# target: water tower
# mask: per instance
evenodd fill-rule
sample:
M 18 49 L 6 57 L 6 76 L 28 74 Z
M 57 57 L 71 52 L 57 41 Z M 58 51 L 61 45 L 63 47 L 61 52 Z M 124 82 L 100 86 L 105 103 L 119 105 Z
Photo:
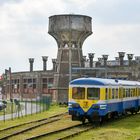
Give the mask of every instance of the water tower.
M 77 15 L 71 14 L 69 15 L 56 15 L 49 17 L 49 29 L 48 33 L 55 38 L 56 41 L 58 46 L 57 61 L 57 70 L 54 76 L 54 85 L 56 90 L 55 97 L 57 102 L 59 102 L 63 103 L 68 101 L 68 84 L 71 79 L 72 78 L 70 77 L 75 78 L 78 76 L 74 74 L 72 74 L 72 67 L 83 67 L 83 59 L 82 46 L 85 40 L 88 36 L 92 34 L 92 28 L 91 17 L 83 15 Z

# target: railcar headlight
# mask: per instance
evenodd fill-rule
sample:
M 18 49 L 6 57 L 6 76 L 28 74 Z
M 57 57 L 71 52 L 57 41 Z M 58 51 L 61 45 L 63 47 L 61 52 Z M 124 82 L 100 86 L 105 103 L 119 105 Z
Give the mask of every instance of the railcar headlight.
M 72 108 L 72 103 L 69 103 L 68 106 L 68 108 Z
M 72 106 L 73 108 L 77 108 L 81 106 L 77 103 L 73 103 Z
M 99 109 L 101 107 L 98 105 L 93 105 L 92 108 L 95 109 Z

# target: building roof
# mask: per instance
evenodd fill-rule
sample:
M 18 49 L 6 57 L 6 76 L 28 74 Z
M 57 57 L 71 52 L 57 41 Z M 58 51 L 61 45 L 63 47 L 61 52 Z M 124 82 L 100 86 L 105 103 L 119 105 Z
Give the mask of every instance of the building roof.
M 121 85 L 125 86 L 123 85 L 128 86 L 140 86 L 140 82 L 136 81 L 121 80 L 115 79 L 110 79 L 96 78 L 77 78 L 79 79 L 72 80 L 70 83 L 70 85 L 90 85 L 94 86 L 92 85 L 99 86 L 107 86 L 111 85 L 118 86 L 116 85 L 120 86 L 118 85 L 122 86 Z

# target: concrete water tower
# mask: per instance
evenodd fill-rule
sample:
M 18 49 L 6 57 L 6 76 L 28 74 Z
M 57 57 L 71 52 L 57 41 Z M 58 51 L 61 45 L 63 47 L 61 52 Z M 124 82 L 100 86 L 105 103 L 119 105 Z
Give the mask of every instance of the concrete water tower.
M 71 14 L 69 15 L 56 15 L 49 17 L 49 29 L 48 33 L 55 38 L 56 41 L 58 46 L 57 61 L 57 69 L 56 73 L 54 77 L 54 85 L 56 90 L 55 97 L 56 101 L 63 103 L 68 101 L 68 84 L 71 79 L 72 78 L 70 77 L 75 78 L 78 76 L 74 74 L 72 74 L 72 67 L 83 67 L 83 59 L 82 46 L 85 40 L 88 36 L 92 34 L 92 28 L 91 17 L 83 15 L 77 15 Z

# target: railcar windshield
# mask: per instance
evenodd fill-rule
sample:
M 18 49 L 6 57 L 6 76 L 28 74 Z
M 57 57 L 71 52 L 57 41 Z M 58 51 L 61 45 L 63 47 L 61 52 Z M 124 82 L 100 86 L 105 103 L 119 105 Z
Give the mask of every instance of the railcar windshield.
M 88 88 L 87 91 L 87 99 L 92 100 L 99 100 L 100 98 L 100 89 L 98 88 Z
M 75 99 L 85 99 L 85 88 L 81 87 L 73 87 L 72 90 L 72 98 Z

